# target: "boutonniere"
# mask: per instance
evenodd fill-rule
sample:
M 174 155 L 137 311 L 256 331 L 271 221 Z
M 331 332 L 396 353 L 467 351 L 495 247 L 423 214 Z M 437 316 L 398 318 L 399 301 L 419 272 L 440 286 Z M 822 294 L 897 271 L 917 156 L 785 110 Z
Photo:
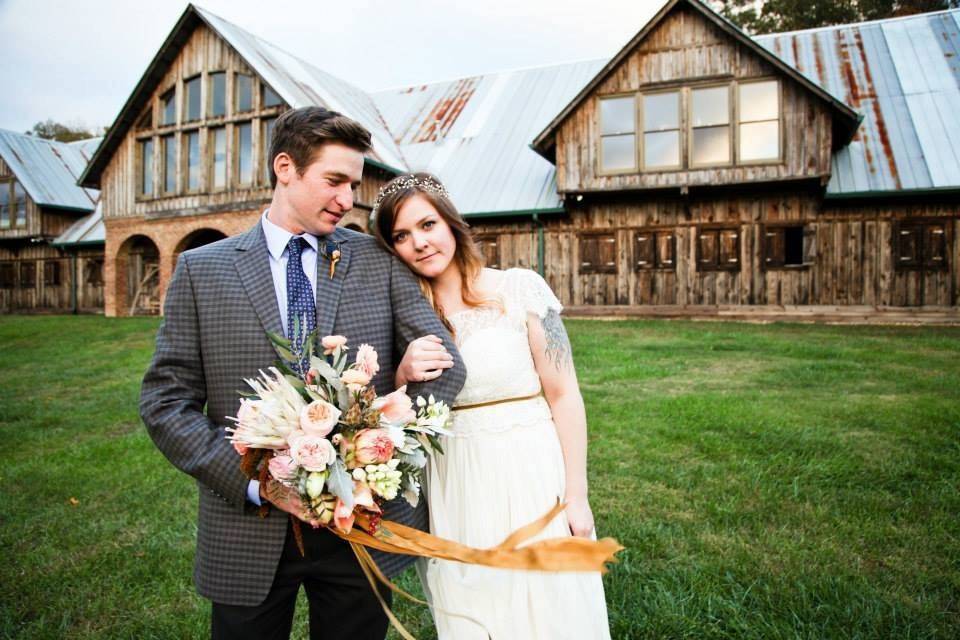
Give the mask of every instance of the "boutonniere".
M 336 267 L 341 257 L 340 242 L 327 239 L 321 249 L 321 255 L 330 262 L 329 271 L 329 278 L 333 280 L 335 273 Z

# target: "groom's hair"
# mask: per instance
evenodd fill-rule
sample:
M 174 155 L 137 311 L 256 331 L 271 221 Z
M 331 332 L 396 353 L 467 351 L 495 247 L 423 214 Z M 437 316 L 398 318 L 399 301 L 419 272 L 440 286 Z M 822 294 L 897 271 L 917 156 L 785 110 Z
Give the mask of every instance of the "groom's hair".
M 270 186 L 276 188 L 277 180 L 273 165 L 274 160 L 278 154 L 285 153 L 289 155 L 297 169 L 298 175 L 302 175 L 324 145 L 334 143 L 342 144 L 363 153 L 371 150 L 371 133 L 357 122 L 337 112 L 316 106 L 309 106 L 287 111 L 278 118 L 274 127 L 269 157 Z

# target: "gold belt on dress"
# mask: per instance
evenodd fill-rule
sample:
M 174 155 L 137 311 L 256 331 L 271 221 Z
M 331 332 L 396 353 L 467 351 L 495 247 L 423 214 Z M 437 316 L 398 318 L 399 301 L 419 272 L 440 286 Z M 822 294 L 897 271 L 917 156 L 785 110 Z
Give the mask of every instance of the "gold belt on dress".
M 537 391 L 539 392 L 526 396 L 489 401 L 485 402 L 451 407 L 453 411 L 472 409 L 490 406 L 507 403 L 523 401 L 533 399 L 542 396 L 542 391 Z

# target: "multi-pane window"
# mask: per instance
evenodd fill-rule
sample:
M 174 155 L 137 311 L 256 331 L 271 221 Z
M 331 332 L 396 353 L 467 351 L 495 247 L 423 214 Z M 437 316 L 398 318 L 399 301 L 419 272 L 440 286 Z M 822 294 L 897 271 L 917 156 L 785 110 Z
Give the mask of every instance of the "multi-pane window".
M 676 264 L 676 238 L 673 231 L 665 230 L 640 230 L 635 233 L 634 240 L 634 261 L 636 270 L 655 269 L 674 269 Z
M 226 72 L 217 72 L 209 74 L 209 117 L 216 117 L 224 116 L 226 113 Z
M 48 260 L 44 262 L 44 286 L 59 286 L 61 283 L 61 264 L 59 260 Z
M 10 182 L 0 182 L 0 228 L 10 228 L 12 220 L 11 198 L 12 188 Z
M 600 162 L 602 170 L 613 172 L 634 169 L 636 165 L 636 97 L 631 96 L 600 99 Z
M 236 112 L 240 113 L 253 110 L 253 77 L 245 74 L 235 74 L 235 98 Z
M 139 141 L 140 182 L 140 191 L 141 195 L 149 196 L 154 194 L 153 176 L 154 174 L 154 144 L 152 139 L 147 139 Z
M 176 191 L 176 171 L 177 159 L 175 134 L 161 137 L 161 151 L 163 160 L 161 184 L 163 185 L 163 192 L 170 195 Z
M 199 129 L 185 133 L 185 162 L 186 166 L 185 171 L 187 178 L 187 191 L 198 191 L 201 186 L 201 168 L 200 145 L 200 134 Z
M 729 101 L 730 91 L 728 86 L 724 86 L 693 89 L 691 93 L 690 121 L 691 125 L 691 166 L 726 164 L 730 162 L 730 108 Z
M 282 103 L 280 96 L 265 84 L 262 84 L 262 106 L 266 108 L 278 106 Z
M 252 123 L 246 122 L 235 126 L 236 136 L 235 142 L 236 146 L 236 171 L 237 183 L 241 185 L 248 185 L 252 183 L 253 179 L 252 133 Z
M 896 267 L 903 269 L 941 269 L 947 267 L 947 229 L 943 222 L 911 222 L 900 222 L 896 227 L 895 243 Z
M 9 289 L 14 288 L 16 281 L 15 263 L 9 262 L 0 263 L 0 289 Z
M 765 81 L 738 84 L 739 97 L 738 158 L 740 162 L 771 160 L 776 160 L 780 158 L 779 86 L 776 81 Z
M 645 169 L 678 167 L 681 163 L 680 150 L 680 91 L 648 94 L 643 95 L 643 165 Z
M 697 232 L 697 264 L 699 270 L 740 270 L 740 234 L 738 228 L 712 228 L 708 229 L 700 228 Z
M 13 206 L 15 213 L 15 225 L 19 227 L 26 225 L 27 212 L 26 201 L 26 193 L 21 183 L 17 181 L 13 181 Z
M 201 104 L 201 77 L 197 76 L 184 82 L 184 88 L 185 92 L 184 99 L 184 105 L 185 121 L 190 122 L 200 120 L 202 116 Z
M 175 88 L 172 88 L 160 98 L 160 126 L 172 125 L 176 123 L 176 113 Z
M 277 118 L 271 118 L 262 120 L 262 130 L 261 141 L 263 174 L 262 176 L 264 184 L 270 184 L 270 176 L 272 165 L 271 148 L 273 137 L 273 133 Z
M 20 288 L 27 289 L 33 289 L 36 285 L 36 261 L 26 261 L 20 263 Z
M 210 130 L 210 140 L 209 145 L 211 157 L 212 188 L 217 189 L 226 188 L 227 180 L 227 136 L 225 127 L 219 127 Z
M 600 234 L 582 234 L 579 239 L 580 273 L 617 273 L 617 248 L 615 235 L 610 233 Z
M 791 225 L 789 226 L 767 226 L 764 230 L 764 265 L 768 268 L 799 266 L 805 264 L 805 228 L 801 225 Z

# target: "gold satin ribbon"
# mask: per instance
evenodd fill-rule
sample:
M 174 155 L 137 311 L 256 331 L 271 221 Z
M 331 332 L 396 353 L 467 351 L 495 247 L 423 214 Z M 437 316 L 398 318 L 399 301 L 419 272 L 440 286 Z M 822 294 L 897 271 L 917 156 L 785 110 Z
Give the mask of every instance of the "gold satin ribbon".
M 392 584 L 382 573 L 370 556 L 367 547 L 390 553 L 436 558 L 506 569 L 552 571 L 598 571 L 602 574 L 607 572 L 606 562 L 618 562 L 615 554 L 624 549 L 615 539 L 607 537 L 596 541 L 577 537 L 557 538 L 537 541 L 523 547 L 519 546 L 542 531 L 566 507 L 558 500 L 557 504 L 542 517 L 510 534 L 501 544 L 489 549 L 478 549 L 442 538 L 392 521 L 381 521 L 375 533 L 371 534 L 364 530 L 370 526 L 369 517 L 358 513 L 354 527 L 349 534 L 330 527 L 331 531 L 351 545 L 365 574 L 390 621 L 405 640 L 415 640 L 390 611 L 376 586 L 376 580 L 409 600 L 422 604 L 427 604 Z M 469 617 L 437 609 L 448 614 L 466 618 L 483 625 Z
M 527 396 L 497 400 L 465 405 L 455 406 L 450 409 L 453 411 L 457 411 L 477 408 L 527 400 L 533 399 L 542 396 L 542 392 L 538 392 Z

